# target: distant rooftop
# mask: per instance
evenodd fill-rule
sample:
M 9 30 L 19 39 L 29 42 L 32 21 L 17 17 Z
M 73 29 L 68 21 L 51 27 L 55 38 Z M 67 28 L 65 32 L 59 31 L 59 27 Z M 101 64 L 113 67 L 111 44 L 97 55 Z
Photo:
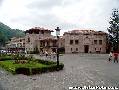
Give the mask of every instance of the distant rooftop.
M 92 34 L 90 33 L 97 34 L 107 34 L 105 32 L 101 31 L 89 30 L 74 30 L 66 32 L 63 34 Z
M 53 32 L 53 30 L 48 29 L 41 27 L 43 28 L 39 27 L 36 27 L 32 28 L 28 30 L 25 31 L 25 33 L 38 33 L 42 31 L 49 32 Z

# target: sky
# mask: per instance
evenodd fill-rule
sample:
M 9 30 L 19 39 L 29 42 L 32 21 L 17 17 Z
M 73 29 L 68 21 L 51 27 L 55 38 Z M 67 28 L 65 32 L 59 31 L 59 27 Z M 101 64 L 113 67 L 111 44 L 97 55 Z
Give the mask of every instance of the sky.
M 112 9 L 117 8 L 119 9 L 119 0 L 0 0 L 0 22 L 1 22 L 9 26 L 14 29 L 28 30 L 29 29 L 35 27 L 42 27 L 47 28 L 53 30 L 55 30 L 56 27 L 60 27 L 61 31 L 61 35 L 62 34 L 67 31 L 85 29 L 101 31 L 107 31 L 107 29 L 109 26 L 109 22 L 112 11 Z

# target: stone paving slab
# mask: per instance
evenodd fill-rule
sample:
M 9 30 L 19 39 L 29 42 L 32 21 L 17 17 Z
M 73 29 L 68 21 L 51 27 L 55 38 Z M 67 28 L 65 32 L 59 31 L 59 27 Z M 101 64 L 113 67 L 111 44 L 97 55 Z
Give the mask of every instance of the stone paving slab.
M 63 62 L 65 66 L 64 69 L 64 70 L 57 72 L 44 73 L 44 74 L 30 76 L 20 75 L 13 75 L 7 72 L 2 69 L 0 69 L 0 90 L 70 90 L 67 88 L 75 86 L 96 86 L 119 86 L 119 65 L 118 63 L 108 62 L 108 55 L 106 54 L 66 54 L 62 56 L 60 56 L 60 62 Z M 39 55 L 35 55 L 35 57 L 39 58 Z

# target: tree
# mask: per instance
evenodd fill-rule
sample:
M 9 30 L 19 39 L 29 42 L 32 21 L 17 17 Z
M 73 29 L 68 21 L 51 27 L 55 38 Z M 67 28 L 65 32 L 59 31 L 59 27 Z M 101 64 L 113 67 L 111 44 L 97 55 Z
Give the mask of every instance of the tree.
M 8 40 L 9 42 L 9 38 L 10 39 L 13 37 L 24 37 L 25 35 L 24 31 L 17 29 L 12 29 L 8 26 L 4 24 L 1 22 L 0 23 L 0 46 L 5 46 L 5 44 Z
M 108 38 L 110 45 L 111 43 L 112 50 L 117 51 L 119 51 L 119 14 L 118 9 L 114 9 L 112 13 L 112 17 L 111 15 L 109 23 L 110 25 L 108 29 L 109 34 Z
M 6 39 L 3 33 L 0 31 L 0 47 L 4 45 L 5 45 L 5 41 Z

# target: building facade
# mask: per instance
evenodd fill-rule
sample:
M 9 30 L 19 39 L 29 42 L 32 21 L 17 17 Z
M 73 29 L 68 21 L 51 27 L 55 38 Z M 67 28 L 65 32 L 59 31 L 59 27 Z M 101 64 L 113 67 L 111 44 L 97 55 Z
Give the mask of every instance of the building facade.
M 47 53 L 56 52 L 57 44 L 57 38 L 52 35 L 51 36 L 51 32 L 53 32 L 53 30 L 46 29 L 38 27 L 37 27 L 30 29 L 24 32 L 26 33 L 25 40 L 25 49 L 27 53 L 42 53 L 49 52 Z
M 106 38 L 107 34 L 106 33 L 101 31 L 87 30 L 71 30 L 73 31 L 69 31 L 64 33 L 65 43 L 65 53 L 106 53 Z
M 21 38 L 14 37 L 12 38 L 11 39 L 8 43 L 7 41 L 6 48 L 8 52 L 24 52 L 25 50 L 25 38 L 23 36 L 22 38 L 20 37 Z
M 106 53 L 107 45 L 107 33 L 103 32 L 103 31 L 85 30 L 75 30 L 69 31 L 64 33 L 63 36 L 59 36 L 58 40 L 57 37 L 52 35 L 51 36 L 51 32 L 53 32 L 53 30 L 46 29 L 44 28 L 36 27 L 25 31 L 25 37 L 23 38 L 12 38 L 8 43 L 6 46 L 7 50 L 10 51 L 18 51 L 16 52 L 23 51 L 29 53 L 43 53 L 48 52 L 46 53 L 56 52 L 58 47 L 60 51 L 63 52 L 65 51 L 65 53 Z

